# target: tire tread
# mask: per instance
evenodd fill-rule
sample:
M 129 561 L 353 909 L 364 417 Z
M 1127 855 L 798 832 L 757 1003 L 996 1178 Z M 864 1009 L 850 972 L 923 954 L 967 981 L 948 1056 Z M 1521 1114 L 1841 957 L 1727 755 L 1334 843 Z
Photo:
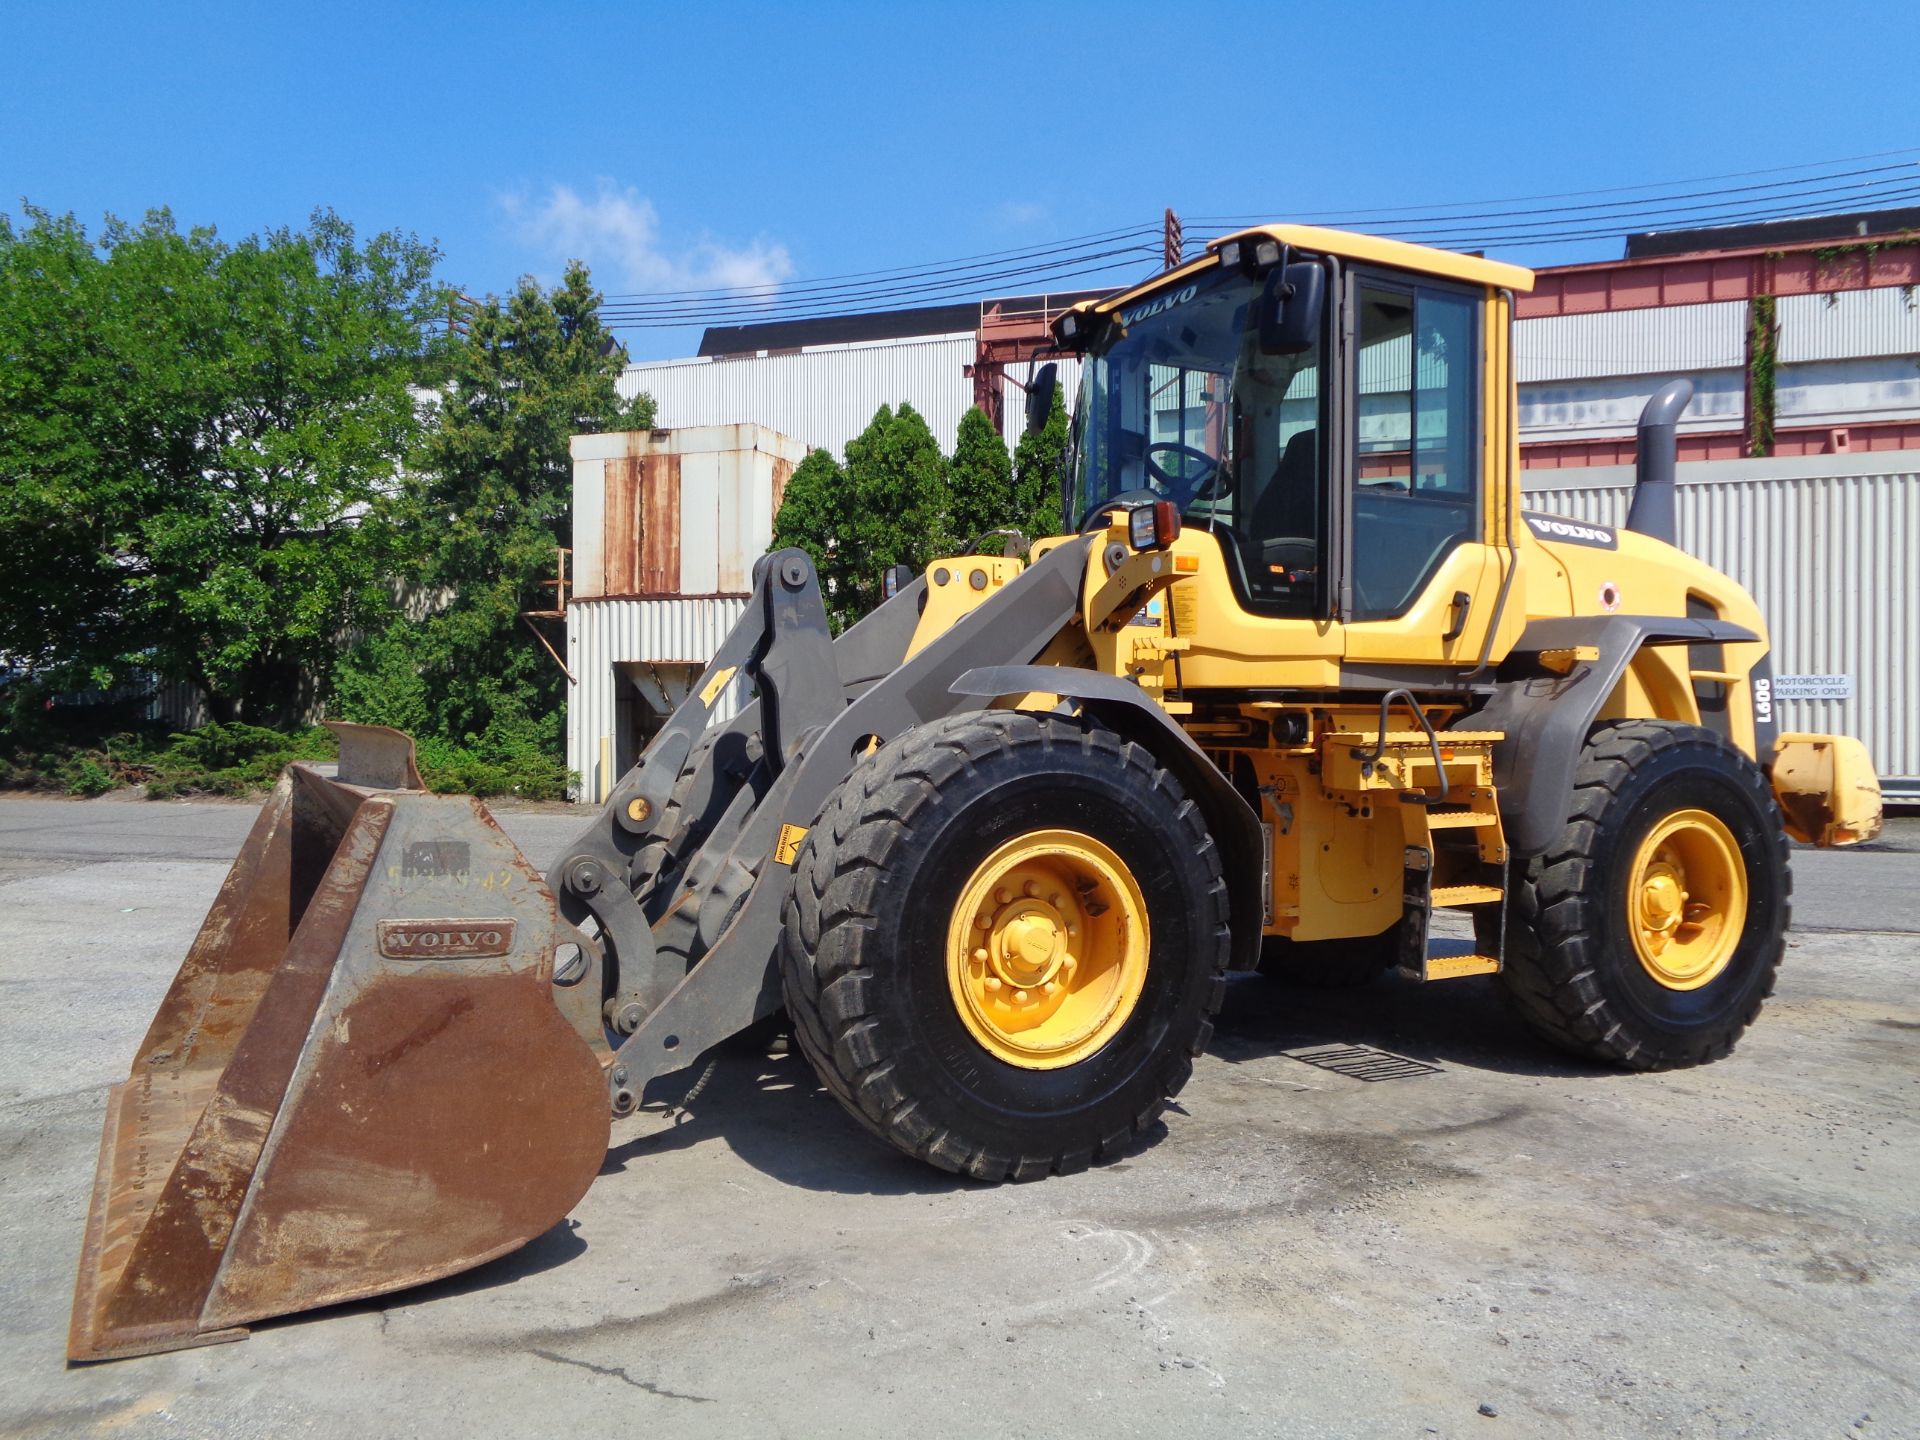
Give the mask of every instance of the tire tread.
M 780 962 L 795 1038 L 828 1092 L 874 1136 L 943 1170 L 994 1182 L 1069 1173 L 1121 1153 L 1155 1120 L 1165 1101 L 1178 1093 L 1211 1035 L 1210 1019 L 1223 997 L 1230 952 L 1228 890 L 1200 811 L 1145 748 L 1084 720 L 1018 711 L 978 711 L 920 725 L 859 763 L 827 803 L 797 855 L 782 924 Z M 942 804 L 941 787 L 999 752 L 1031 748 L 1044 753 L 1062 744 L 1109 756 L 1144 785 L 1181 799 L 1174 816 L 1196 853 L 1204 854 L 1214 879 L 1203 899 L 1211 918 L 1211 980 L 1197 1030 L 1189 1045 L 1163 1058 L 1155 1086 L 1162 1099 L 1090 1145 L 1047 1152 L 999 1153 L 932 1125 L 902 1088 L 873 1020 L 873 979 L 867 960 L 877 896 L 894 857 L 915 843 L 916 822 Z

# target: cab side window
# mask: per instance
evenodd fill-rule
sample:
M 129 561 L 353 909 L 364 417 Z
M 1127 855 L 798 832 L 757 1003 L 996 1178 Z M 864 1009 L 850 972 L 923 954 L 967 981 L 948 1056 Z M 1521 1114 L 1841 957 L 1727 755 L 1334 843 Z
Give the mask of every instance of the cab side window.
M 1452 548 L 1476 535 L 1480 528 L 1478 418 L 1480 397 L 1479 305 L 1474 298 L 1448 291 L 1363 280 L 1357 294 L 1356 458 L 1352 524 L 1353 620 L 1389 618 L 1404 613 Z

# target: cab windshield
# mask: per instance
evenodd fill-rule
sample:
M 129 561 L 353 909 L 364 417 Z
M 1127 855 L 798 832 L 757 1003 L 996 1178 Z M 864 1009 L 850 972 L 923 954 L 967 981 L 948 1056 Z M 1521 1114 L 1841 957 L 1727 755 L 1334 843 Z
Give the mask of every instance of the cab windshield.
M 1321 346 L 1290 355 L 1263 354 L 1258 342 L 1259 279 L 1225 268 L 1125 308 L 1084 361 L 1074 424 L 1070 518 L 1083 527 L 1104 504 L 1120 500 L 1173 500 L 1189 525 L 1203 525 L 1221 536 L 1249 600 L 1284 610 L 1305 610 L 1317 603 L 1324 486 L 1320 485 Z

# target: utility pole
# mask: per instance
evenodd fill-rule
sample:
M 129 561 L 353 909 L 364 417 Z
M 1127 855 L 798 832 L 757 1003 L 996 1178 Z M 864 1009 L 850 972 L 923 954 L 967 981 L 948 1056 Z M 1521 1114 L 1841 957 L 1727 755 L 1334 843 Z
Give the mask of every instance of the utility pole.
M 1165 209 L 1163 221 L 1163 268 L 1170 271 L 1182 263 L 1183 242 L 1181 221 L 1170 207 Z

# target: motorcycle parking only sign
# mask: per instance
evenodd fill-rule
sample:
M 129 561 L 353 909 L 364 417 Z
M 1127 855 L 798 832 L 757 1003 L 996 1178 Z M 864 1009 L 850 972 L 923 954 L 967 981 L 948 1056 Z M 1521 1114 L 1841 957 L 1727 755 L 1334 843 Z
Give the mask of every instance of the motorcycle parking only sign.
M 1854 683 L 1851 674 L 1802 674 L 1775 676 L 1772 685 L 1772 695 L 1775 700 L 1846 700 L 1854 697 Z

